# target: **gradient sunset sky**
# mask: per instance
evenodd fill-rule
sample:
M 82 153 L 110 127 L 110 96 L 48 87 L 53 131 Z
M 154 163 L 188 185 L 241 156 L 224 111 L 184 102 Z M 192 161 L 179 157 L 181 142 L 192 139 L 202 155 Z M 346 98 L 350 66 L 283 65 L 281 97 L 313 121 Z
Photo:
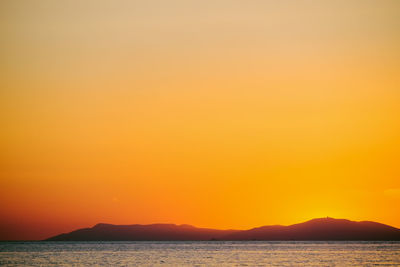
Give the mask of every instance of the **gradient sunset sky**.
M 373 220 L 400 228 L 400 0 L 267 1 L 255 0 L 89 1 L 5 0 L 0 3 L 0 239 L 40 239 L 101 222 L 118 224 L 183 223 L 201 227 L 245 229 L 268 224 L 290 224 L 325 216 L 362 220 Z

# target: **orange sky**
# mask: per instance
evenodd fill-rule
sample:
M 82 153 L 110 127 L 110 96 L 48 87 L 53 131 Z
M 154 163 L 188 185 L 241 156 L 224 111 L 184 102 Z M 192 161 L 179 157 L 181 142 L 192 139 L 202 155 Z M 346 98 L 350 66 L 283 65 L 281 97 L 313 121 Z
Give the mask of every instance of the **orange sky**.
M 289 224 L 324 216 L 376 221 L 400 227 L 400 2 L 395 0 L 305 1 L 241 1 L 235 0 L 207 1 L 50 1 L 7 0 L 0 3 L 0 123 L 0 239 L 38 239 L 102 222 L 118 224 L 149 223 L 185 223 L 205 227 L 244 229 L 269 224 Z

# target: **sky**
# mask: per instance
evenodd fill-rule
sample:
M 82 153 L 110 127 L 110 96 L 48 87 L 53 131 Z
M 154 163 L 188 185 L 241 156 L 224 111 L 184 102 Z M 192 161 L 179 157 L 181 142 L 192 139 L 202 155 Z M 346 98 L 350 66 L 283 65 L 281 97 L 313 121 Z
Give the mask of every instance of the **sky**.
M 98 223 L 128 224 L 171 223 L 226 229 L 244 229 L 273 224 L 287 225 L 325 216 L 355 220 L 372 220 L 400 228 L 400 0 L 277 1 L 201 0 L 97 1 L 5 0 L 0 2 L 0 240 L 41 239 Z

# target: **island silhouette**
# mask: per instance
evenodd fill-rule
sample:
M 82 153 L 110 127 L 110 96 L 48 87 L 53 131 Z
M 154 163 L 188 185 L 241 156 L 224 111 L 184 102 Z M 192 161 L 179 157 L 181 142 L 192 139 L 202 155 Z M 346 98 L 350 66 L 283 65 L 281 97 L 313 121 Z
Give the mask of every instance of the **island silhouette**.
M 345 219 L 336 219 L 327 217 L 314 219 L 302 223 L 285 226 L 280 225 L 264 226 L 247 230 L 221 230 L 205 228 L 199 228 L 189 225 L 161 224 L 156 224 L 142 225 L 138 224 L 130 225 L 117 225 L 100 223 L 91 228 L 85 228 L 62 234 L 48 238 L 46 241 L 208 241 L 212 240 L 231 241 L 247 241 L 251 240 L 270 241 L 400 241 L 400 229 L 387 225 L 370 221 L 362 221 L 358 222 Z

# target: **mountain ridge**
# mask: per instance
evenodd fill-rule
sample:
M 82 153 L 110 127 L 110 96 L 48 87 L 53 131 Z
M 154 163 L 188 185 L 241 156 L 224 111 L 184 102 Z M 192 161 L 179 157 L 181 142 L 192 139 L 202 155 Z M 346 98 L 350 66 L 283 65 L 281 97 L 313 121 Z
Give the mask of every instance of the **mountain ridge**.
M 282 225 L 269 225 L 253 228 L 246 230 L 223 230 L 207 228 L 200 228 L 186 224 L 164 224 L 160 223 L 144 225 L 142 224 L 118 225 L 103 223 L 99 223 L 90 228 L 82 228 L 69 233 L 65 233 L 48 238 L 46 241 L 206 241 L 211 240 L 232 241 L 236 240 L 241 241 L 251 240 L 270 241 L 361 241 L 400 241 L 400 229 L 381 223 L 370 221 L 353 221 L 345 219 L 336 219 L 327 217 L 325 218 L 316 218 L 304 222 L 286 226 Z

